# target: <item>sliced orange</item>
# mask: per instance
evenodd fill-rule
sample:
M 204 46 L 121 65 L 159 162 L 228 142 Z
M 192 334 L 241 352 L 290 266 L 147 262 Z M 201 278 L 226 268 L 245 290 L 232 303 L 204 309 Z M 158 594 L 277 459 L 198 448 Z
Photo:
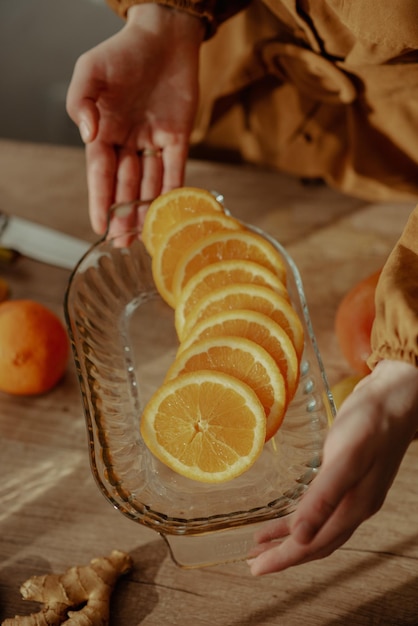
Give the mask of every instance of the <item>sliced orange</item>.
M 287 404 L 294 397 L 299 379 L 299 360 L 292 342 L 284 329 L 266 315 L 253 310 L 225 310 L 205 318 L 194 326 L 185 340 L 179 347 L 178 354 L 187 349 L 194 343 L 200 340 L 211 337 L 239 336 L 249 339 L 265 349 L 274 359 L 283 375 L 285 381 L 287 394 Z
M 161 296 L 170 306 L 174 307 L 176 303 L 172 288 L 172 281 L 178 260 L 191 245 L 208 235 L 217 231 L 227 232 L 242 229 L 241 224 L 236 220 L 221 213 L 212 212 L 189 217 L 180 223 L 173 226 L 164 234 L 155 250 L 152 260 L 152 271 L 155 284 Z
M 176 378 L 163 384 L 153 396 L 144 409 L 141 421 L 141 433 L 145 443 L 153 454 L 166 465 L 178 473 L 191 479 L 209 483 L 220 483 L 237 477 L 252 466 L 262 451 L 266 432 L 266 421 L 263 408 L 255 393 L 246 384 L 235 378 L 219 372 L 207 371 L 195 371 Z
M 220 260 L 235 259 L 251 260 L 271 270 L 285 285 L 286 279 L 286 266 L 281 254 L 267 239 L 249 230 L 243 229 L 233 233 L 218 232 L 198 241 L 185 252 L 179 261 L 173 277 L 173 292 L 176 299 L 187 282 L 198 271 L 209 264 Z
M 175 322 L 177 333 L 181 334 L 187 317 L 202 297 L 216 289 L 229 284 L 248 283 L 260 284 L 268 287 L 288 298 L 286 286 L 272 271 L 261 265 L 247 260 L 237 260 L 233 259 L 219 261 L 208 265 L 197 272 L 186 284 L 178 296 L 176 303 Z
M 302 324 L 298 315 L 288 300 L 267 287 L 259 285 L 242 283 L 244 284 L 229 285 L 217 289 L 203 297 L 186 319 L 183 331 L 179 338 L 182 342 L 188 335 L 193 327 L 202 319 L 219 312 L 227 310 L 246 309 L 253 310 L 263 313 L 279 324 L 288 335 L 294 346 L 299 359 L 302 355 L 304 344 L 304 333 Z
M 254 342 L 245 338 L 237 337 L 212 337 L 197 341 L 188 348 L 177 355 L 167 374 L 166 381 L 185 373 L 200 370 L 210 370 L 222 372 L 234 376 L 252 388 L 255 392 L 265 410 L 266 422 L 266 441 L 276 433 L 282 422 L 287 404 L 286 390 L 283 376 L 274 360 L 268 352 Z
M 204 212 L 223 212 L 224 208 L 209 191 L 203 189 L 191 187 L 180 187 L 165 193 L 157 197 L 150 205 L 145 216 L 142 232 L 142 239 L 145 246 L 150 255 L 153 255 L 162 238 L 171 227 L 181 222 L 186 218 Z

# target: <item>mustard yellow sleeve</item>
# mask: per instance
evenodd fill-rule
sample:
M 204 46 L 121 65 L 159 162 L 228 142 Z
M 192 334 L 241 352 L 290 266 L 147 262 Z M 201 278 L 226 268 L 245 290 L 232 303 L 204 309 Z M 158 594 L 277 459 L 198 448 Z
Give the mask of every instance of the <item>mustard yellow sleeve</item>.
M 202 19 L 207 23 L 207 36 L 211 36 L 216 30 L 218 25 L 248 5 L 251 0 L 228 0 L 228 2 L 224 2 L 220 0 L 107 0 L 108 5 L 122 18 L 126 18 L 128 9 L 132 6 L 147 3 L 155 3 L 185 12 Z
M 383 269 L 377 286 L 375 299 L 376 307 L 376 315 L 372 331 L 371 339 L 372 353 L 368 361 L 369 367 L 373 368 L 382 359 L 402 360 L 418 367 L 418 205 L 411 214 L 403 232 L 387 261 Z

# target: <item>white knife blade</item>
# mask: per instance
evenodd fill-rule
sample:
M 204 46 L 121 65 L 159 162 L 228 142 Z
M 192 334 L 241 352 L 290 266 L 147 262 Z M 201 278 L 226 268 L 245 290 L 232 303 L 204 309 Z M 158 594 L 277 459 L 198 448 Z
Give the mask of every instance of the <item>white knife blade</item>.
M 21 218 L 0 213 L 0 247 L 14 251 L 38 261 L 63 268 L 72 270 L 81 258 L 91 246 L 89 242 L 76 238 L 42 225 Z

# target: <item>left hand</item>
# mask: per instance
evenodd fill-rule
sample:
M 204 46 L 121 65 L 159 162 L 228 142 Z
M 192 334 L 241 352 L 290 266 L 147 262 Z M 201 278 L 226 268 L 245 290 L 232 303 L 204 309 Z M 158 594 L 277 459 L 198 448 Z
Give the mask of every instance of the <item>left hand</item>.
M 285 519 L 273 521 L 266 525 L 257 538 L 256 556 L 249 561 L 252 575 L 259 575 L 281 571 L 289 567 L 328 556 L 347 541 L 360 524 L 379 510 L 396 475 L 406 450 L 416 431 L 418 424 L 418 369 L 406 363 L 386 360 L 379 363 L 371 374 L 362 380 L 342 405 L 325 441 L 322 467 L 302 499 L 290 523 Z M 283 542 L 276 541 L 286 536 Z
M 200 46 L 204 36 L 204 25 L 199 18 L 156 4 L 146 3 L 130 7 L 126 24 L 117 34 L 80 56 L 76 63 L 67 96 L 67 112 L 80 129 L 82 138 L 86 145 L 86 158 L 90 219 L 94 232 L 101 234 L 106 230 L 109 208 L 114 203 L 129 202 L 137 199 L 148 200 L 183 183 L 190 136 L 197 107 L 198 93 L 198 63 Z

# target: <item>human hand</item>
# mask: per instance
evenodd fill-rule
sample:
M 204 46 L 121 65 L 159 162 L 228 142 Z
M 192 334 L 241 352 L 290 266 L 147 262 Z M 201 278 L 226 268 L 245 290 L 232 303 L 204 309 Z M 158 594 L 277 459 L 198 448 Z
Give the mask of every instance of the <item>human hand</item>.
M 406 450 L 418 427 L 418 369 L 406 363 L 386 360 L 379 363 L 370 375 L 363 379 L 342 405 L 330 430 L 324 446 L 323 463 L 319 473 L 302 499 L 290 523 L 284 519 L 269 522 L 257 537 L 256 556 L 249 561 L 252 575 L 259 575 L 281 571 L 289 567 L 328 556 L 347 541 L 361 523 L 379 510 L 394 479 Z M 283 543 L 277 542 L 284 537 Z
M 204 25 L 194 16 L 151 3 L 133 6 L 129 9 L 127 22 L 120 32 L 81 56 L 76 63 L 67 96 L 67 112 L 79 128 L 83 140 L 86 144 L 87 176 L 90 218 L 93 229 L 100 235 L 106 230 L 108 208 L 115 202 L 127 202 L 137 199 L 149 199 L 183 183 L 189 140 L 197 107 L 198 93 L 198 64 L 199 48 L 204 36 Z

